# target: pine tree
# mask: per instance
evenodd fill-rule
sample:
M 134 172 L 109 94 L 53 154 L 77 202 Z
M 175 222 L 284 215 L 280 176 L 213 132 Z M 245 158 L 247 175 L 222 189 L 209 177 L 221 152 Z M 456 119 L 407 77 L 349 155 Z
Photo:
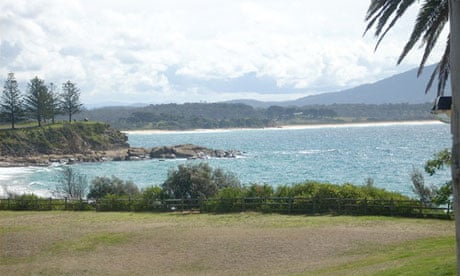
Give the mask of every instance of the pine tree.
M 49 85 L 47 102 L 46 105 L 46 116 L 47 118 L 51 118 L 53 125 L 55 122 L 55 116 L 61 112 L 60 109 L 60 99 L 59 95 L 55 91 L 55 87 L 54 83 L 51 82 Z
M 31 117 L 37 120 L 38 125 L 40 128 L 42 122 L 46 117 L 47 108 L 47 104 L 49 97 L 48 89 L 45 84 L 43 80 L 36 77 L 29 82 L 28 87 L 28 93 L 25 98 L 25 104 L 26 110 Z
M 61 106 L 60 106 L 63 113 L 67 114 L 69 119 L 70 123 L 72 119 L 72 115 L 77 113 L 81 111 L 83 106 L 79 99 L 80 95 L 80 91 L 76 86 L 75 84 L 70 81 L 66 81 L 63 85 L 62 89 L 63 91 L 60 96 L 61 96 Z
M 6 81 L 5 82 L 2 96 L 0 100 L 0 110 L 3 116 L 7 118 L 7 119 L 11 124 L 11 128 L 14 129 L 15 127 L 15 123 L 20 120 L 23 116 L 23 102 L 20 91 L 18 87 L 18 84 L 15 78 L 14 73 L 9 73 Z

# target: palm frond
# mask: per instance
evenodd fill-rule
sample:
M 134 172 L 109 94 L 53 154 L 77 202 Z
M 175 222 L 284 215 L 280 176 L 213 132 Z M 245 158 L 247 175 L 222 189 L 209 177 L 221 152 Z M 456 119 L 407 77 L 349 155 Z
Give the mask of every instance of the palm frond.
M 405 12 L 416 0 L 375 0 L 371 2 L 366 17 L 366 21 L 368 21 L 368 24 L 365 30 L 364 34 L 366 34 L 368 30 L 372 28 L 375 24 L 377 22 L 374 35 L 379 38 L 377 44 L 376 42 L 375 50 L 377 49 L 380 43 L 388 32 L 394 25 L 397 21 Z M 394 16 L 388 25 L 386 26 L 388 21 L 394 13 Z
M 397 61 L 399 65 L 402 61 L 413 48 L 417 42 L 421 41 L 421 47 L 425 47 L 418 71 L 418 76 L 422 73 L 424 66 L 432 51 L 449 18 L 449 5 L 448 0 L 424 0 L 417 15 L 416 22 L 409 39 Z M 376 50 L 388 32 L 416 0 L 371 0 L 365 19 L 368 23 L 365 30 L 364 35 L 372 28 L 376 28 L 374 34 L 378 39 L 375 48 Z M 442 58 L 432 74 L 426 88 L 426 92 L 430 89 L 436 77 L 438 81 L 438 95 L 442 95 L 450 72 L 449 62 L 450 40 L 448 39 L 445 51 Z
M 410 37 L 396 63 L 400 64 L 402 61 L 412 49 L 417 42 L 422 38 L 422 45 L 425 45 L 424 53 L 419 68 L 418 75 L 422 72 L 424 65 L 434 46 L 448 19 L 448 0 L 426 0 L 422 6 L 416 20 L 416 23 Z
M 428 83 L 426 87 L 425 93 L 428 93 L 429 90 L 432 86 L 433 82 L 437 75 L 438 80 L 437 95 L 439 96 L 443 96 L 450 72 L 450 65 L 449 67 L 450 61 L 449 56 L 450 50 L 450 36 L 449 34 L 447 41 L 445 50 L 443 55 L 440 61 L 437 65 L 433 71 Z

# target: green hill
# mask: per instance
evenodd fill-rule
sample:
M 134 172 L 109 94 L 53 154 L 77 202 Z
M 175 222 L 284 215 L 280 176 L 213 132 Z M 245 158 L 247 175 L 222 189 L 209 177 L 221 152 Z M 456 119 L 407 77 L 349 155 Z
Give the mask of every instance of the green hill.
M 24 157 L 26 156 L 47 155 L 84 154 L 96 151 L 114 150 L 128 148 L 127 140 L 127 136 L 119 131 L 110 127 L 108 124 L 93 122 L 75 122 L 71 123 L 62 123 L 41 127 L 35 127 L 10 130 L 0 130 L 0 156 Z

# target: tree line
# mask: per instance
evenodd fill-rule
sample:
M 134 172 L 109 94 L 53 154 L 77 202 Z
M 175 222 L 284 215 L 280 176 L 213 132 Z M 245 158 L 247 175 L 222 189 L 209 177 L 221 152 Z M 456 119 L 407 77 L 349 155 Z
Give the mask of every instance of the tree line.
M 105 122 L 116 128 L 125 129 L 169 129 L 169 130 L 202 128 L 207 129 L 241 127 L 256 128 L 277 126 L 291 124 L 329 123 L 388 121 L 413 120 L 425 120 L 432 119 L 430 112 L 432 104 L 386 104 L 378 105 L 356 104 L 313 105 L 305 106 L 271 106 L 267 108 L 257 108 L 241 103 L 186 103 L 184 104 L 159 104 L 142 107 L 125 106 L 121 107 L 106 107 L 83 111 L 74 118 L 80 119 L 88 118 L 92 120 Z
M 3 87 L 3 92 L 0 98 L 0 120 L 10 123 L 13 130 L 17 123 L 26 120 L 35 120 L 40 128 L 43 122 L 50 120 L 53 124 L 55 121 L 55 117 L 60 114 L 64 114 L 68 116 L 69 123 L 72 120 L 72 116 L 82 110 L 83 105 L 80 101 L 80 90 L 77 85 L 69 80 L 62 84 L 61 93 L 58 93 L 56 86 L 53 82 L 46 84 L 44 80 L 36 76 L 28 82 L 26 93 L 21 93 L 18 83 L 13 73 L 9 73 Z

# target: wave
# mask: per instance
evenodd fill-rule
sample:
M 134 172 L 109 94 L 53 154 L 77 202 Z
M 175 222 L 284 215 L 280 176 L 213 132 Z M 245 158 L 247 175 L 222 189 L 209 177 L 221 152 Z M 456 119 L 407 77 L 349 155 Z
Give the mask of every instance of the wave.
M 314 154 L 325 153 L 330 152 L 334 152 L 338 150 L 336 149 L 328 149 L 324 150 L 302 150 L 297 153 L 309 155 Z
M 24 180 L 14 180 L 16 181 L 10 182 L 6 185 L 2 184 L 0 190 L 0 198 L 6 198 L 11 195 L 18 195 L 33 194 L 37 196 L 46 198 L 53 197 L 52 191 L 49 186 L 43 183 L 36 182 L 28 183 Z
M 292 155 L 301 154 L 305 155 L 320 154 L 322 153 L 335 152 L 339 150 L 335 149 L 306 149 L 308 150 L 289 151 L 274 151 L 273 154 L 278 155 Z

